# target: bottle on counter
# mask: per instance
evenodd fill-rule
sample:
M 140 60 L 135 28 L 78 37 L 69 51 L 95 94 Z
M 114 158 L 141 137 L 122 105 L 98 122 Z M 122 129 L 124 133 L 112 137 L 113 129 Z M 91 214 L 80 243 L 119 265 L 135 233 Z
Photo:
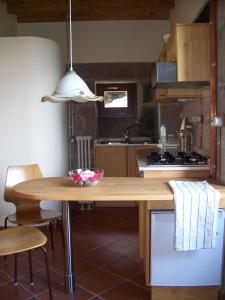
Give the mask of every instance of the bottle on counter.
M 163 123 L 160 127 L 160 142 L 163 144 L 167 143 L 166 142 L 166 127 Z

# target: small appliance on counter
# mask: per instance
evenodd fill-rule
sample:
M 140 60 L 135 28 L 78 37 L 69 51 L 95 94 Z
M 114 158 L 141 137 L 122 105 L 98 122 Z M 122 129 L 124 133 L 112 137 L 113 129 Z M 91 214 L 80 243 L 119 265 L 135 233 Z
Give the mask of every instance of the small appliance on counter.
M 164 124 L 163 123 L 160 127 L 160 141 L 162 144 L 163 146 L 166 142 L 167 137 L 166 132 L 166 128 Z
M 187 118 L 183 118 L 182 120 L 181 127 L 178 133 L 178 137 L 180 142 L 180 150 L 186 152 L 190 152 L 192 148 L 192 127 L 189 123 Z

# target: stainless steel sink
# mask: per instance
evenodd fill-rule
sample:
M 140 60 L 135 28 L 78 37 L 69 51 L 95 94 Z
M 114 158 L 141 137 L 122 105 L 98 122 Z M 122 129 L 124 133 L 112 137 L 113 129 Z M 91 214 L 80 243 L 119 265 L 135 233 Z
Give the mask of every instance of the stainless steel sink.
M 150 137 L 131 137 L 128 142 L 125 138 L 100 138 L 96 140 L 96 144 L 129 144 L 151 144 L 152 142 Z
M 149 141 L 130 141 L 126 144 L 151 144 L 151 142 Z

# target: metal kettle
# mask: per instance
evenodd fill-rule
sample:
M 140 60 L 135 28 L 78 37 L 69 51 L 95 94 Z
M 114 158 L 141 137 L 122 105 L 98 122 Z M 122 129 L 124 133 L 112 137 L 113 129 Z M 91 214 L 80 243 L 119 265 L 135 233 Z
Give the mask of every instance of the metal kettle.
M 189 123 L 187 118 L 186 117 L 182 119 L 180 130 L 177 132 L 178 134 L 179 139 L 180 143 L 180 150 L 184 152 L 190 152 L 192 148 L 192 127 Z

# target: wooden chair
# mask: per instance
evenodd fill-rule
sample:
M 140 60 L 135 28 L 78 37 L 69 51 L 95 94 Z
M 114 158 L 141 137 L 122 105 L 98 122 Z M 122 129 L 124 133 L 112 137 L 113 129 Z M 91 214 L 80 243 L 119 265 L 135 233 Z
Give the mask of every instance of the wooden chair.
M 0 256 L 6 256 L 14 254 L 15 256 L 14 282 L 14 285 L 17 285 L 17 254 L 28 250 L 29 258 L 30 282 L 31 285 L 33 285 L 32 261 L 31 256 L 31 250 L 37 248 L 41 249 L 45 257 L 46 271 L 47 275 L 47 279 L 49 291 L 49 296 L 52 300 L 52 294 L 50 278 L 48 262 L 46 249 L 44 247 L 47 241 L 47 237 L 39 230 L 33 227 L 19 226 L 11 228 L 0 230 Z
M 55 222 L 61 221 L 61 213 L 53 210 L 48 210 L 40 208 L 40 201 L 32 200 L 26 200 L 14 196 L 12 189 L 13 186 L 23 181 L 39 178 L 43 177 L 43 176 L 39 167 L 37 164 L 30 164 L 32 165 L 10 166 L 8 167 L 5 187 L 4 196 L 5 201 L 13 203 L 16 207 L 16 213 L 8 215 L 5 219 L 5 228 L 7 228 L 7 222 L 19 225 L 27 225 L 44 223 L 49 222 L 50 236 L 51 240 L 52 250 L 54 250 L 54 243 L 53 234 L 52 223 Z

